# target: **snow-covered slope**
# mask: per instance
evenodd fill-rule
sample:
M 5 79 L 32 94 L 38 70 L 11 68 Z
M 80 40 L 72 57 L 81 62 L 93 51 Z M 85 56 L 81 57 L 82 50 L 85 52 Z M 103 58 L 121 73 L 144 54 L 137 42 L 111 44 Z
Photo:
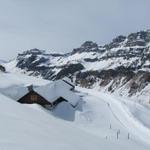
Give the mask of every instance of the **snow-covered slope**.
M 100 90 L 118 93 L 123 96 L 136 97 L 140 101 L 144 101 L 144 103 L 148 101 L 149 97 L 144 94 L 149 88 L 150 76 L 149 71 L 150 73 L 150 30 L 146 30 L 135 33 L 132 33 L 127 36 L 119 36 L 114 39 L 110 43 L 103 46 L 100 46 L 92 41 L 88 41 L 84 43 L 79 47 L 66 54 L 59 54 L 49 53 L 42 50 L 36 49 L 29 50 L 22 53 L 23 54 L 18 54 L 17 58 L 10 62 L 5 64 L 7 71 L 16 72 L 21 72 L 30 75 L 43 77 L 44 79 L 48 79 L 52 80 L 59 79 L 65 76 L 69 76 L 73 79 L 75 83 L 83 87 L 90 88 L 96 88 Z
M 44 109 L 37 105 L 25 105 L 18 103 L 12 99 L 7 97 L 7 89 L 4 95 L 0 94 L 0 116 L 1 120 L 0 127 L 1 131 L 0 138 L 0 149 L 15 150 L 40 150 L 44 149 L 63 150 L 81 150 L 85 149 L 90 150 L 92 149 L 97 150 L 106 150 L 110 149 L 115 150 L 127 150 L 125 149 L 131 150 L 135 149 L 140 150 L 150 150 L 150 144 L 149 140 L 150 136 L 150 121 L 149 117 L 150 111 L 149 109 L 136 103 L 131 102 L 127 100 L 122 99 L 119 97 L 114 97 L 108 94 L 91 90 L 80 88 L 78 86 L 77 90 L 79 95 L 82 96 L 84 102 L 80 106 L 76 111 L 72 109 L 67 105 L 63 103 L 58 106 L 55 110 L 51 112 Z M 37 83 L 40 85 L 47 84 L 48 81 L 32 77 L 28 77 L 24 75 L 8 73 L 0 73 L 0 75 L 1 89 L 11 87 L 15 83 L 22 88 L 22 84 L 26 85 L 31 82 Z M 74 119 L 70 119 L 70 121 L 64 121 L 68 111 L 68 117 L 74 117 Z M 117 132 L 119 132 L 118 139 L 117 138 Z M 74 113 L 74 116 L 71 114 Z
M 85 127 L 82 124 L 81 126 L 87 130 L 88 125 L 92 129 L 88 131 L 90 132 L 96 132 L 93 134 L 99 135 L 99 133 L 101 133 L 100 135 L 104 137 L 106 136 L 111 139 L 116 138 L 116 133 L 119 129 L 120 133 L 120 139 L 123 140 L 127 139 L 128 132 L 129 133 L 132 140 L 136 140 L 139 139 L 146 142 L 146 143 L 150 143 L 149 139 L 150 137 L 150 118 L 149 120 L 150 109 L 137 103 L 125 99 L 101 92 L 95 91 L 96 90 L 91 90 L 79 88 L 84 94 L 83 95 L 85 98 L 87 102 L 83 109 L 83 112 L 79 113 L 78 117 L 80 117 L 76 120 L 79 120 L 84 123 Z M 89 124 L 84 122 L 89 122 Z M 84 119 L 86 118 L 87 120 Z
M 41 110 L 40 111 L 35 109 L 30 108 L 17 103 L 1 95 L 0 96 L 0 114 L 1 122 L 0 127 L 1 131 L 0 138 L 0 149 L 15 150 L 38 150 L 47 149 L 60 150 L 58 149 L 67 150 L 74 150 L 78 149 L 81 150 L 85 149 L 89 149 L 89 150 L 93 148 L 98 150 L 99 144 L 103 142 L 102 141 L 100 142 L 98 138 L 87 133 L 75 127 L 69 123 L 62 121 L 64 120 L 59 120 L 53 117 L 47 113 Z M 88 144 L 87 141 L 91 141 Z
M 103 150 L 113 149 L 117 150 L 121 149 L 125 150 L 128 149 L 147 150 L 150 148 L 144 144 L 133 141 L 129 141 L 126 139 L 117 141 L 112 138 L 107 140 L 104 138 L 90 133 L 75 126 L 74 124 L 66 122 L 62 120 L 57 119 L 42 110 L 34 109 L 17 103 L 1 95 L 0 96 L 0 114 L 1 122 L 0 126 L 1 132 L 0 137 L 0 148 L 10 150 L 38 150 L 47 149 L 60 150 L 58 149 L 65 150 L 77 150 L 75 149 L 81 150 L 85 149 L 90 150 L 92 149 L 97 150 L 100 148 Z

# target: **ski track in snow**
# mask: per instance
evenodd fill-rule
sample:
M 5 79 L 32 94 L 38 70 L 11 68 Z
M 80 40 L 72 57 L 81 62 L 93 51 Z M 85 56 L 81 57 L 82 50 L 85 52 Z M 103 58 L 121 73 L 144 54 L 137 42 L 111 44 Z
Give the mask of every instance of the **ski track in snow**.
M 91 90 L 87 90 L 91 95 L 95 97 L 101 101 L 105 102 L 108 106 L 113 115 L 121 124 L 123 126 L 130 132 L 134 135 L 138 136 L 140 139 L 150 144 L 150 140 L 149 142 L 150 136 L 150 129 L 148 128 L 134 116 L 133 115 L 129 109 L 124 103 L 128 103 L 126 102 L 122 102 L 115 97 L 114 99 L 113 96 L 99 92 Z M 119 114 L 122 113 L 122 115 Z

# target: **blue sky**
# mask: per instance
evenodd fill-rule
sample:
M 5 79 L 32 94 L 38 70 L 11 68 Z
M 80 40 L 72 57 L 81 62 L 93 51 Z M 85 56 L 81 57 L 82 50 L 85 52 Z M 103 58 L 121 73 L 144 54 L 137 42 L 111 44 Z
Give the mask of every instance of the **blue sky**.
M 70 51 L 74 48 L 79 47 L 83 42 L 87 40 L 91 40 L 96 42 L 101 45 L 109 42 L 116 36 L 121 34 L 125 35 L 129 33 L 150 28 L 150 13 L 149 8 L 150 4 L 150 0 L 0 0 L 0 53 L 1 51 L 0 59 L 10 59 L 14 58 L 17 54 L 25 50 L 34 48 L 45 49 L 49 51 L 62 52 Z

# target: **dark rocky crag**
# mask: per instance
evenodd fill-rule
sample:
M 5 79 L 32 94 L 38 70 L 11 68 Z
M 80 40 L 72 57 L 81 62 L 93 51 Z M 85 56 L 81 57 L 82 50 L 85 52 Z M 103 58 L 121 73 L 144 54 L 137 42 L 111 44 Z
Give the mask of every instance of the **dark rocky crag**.
M 6 70 L 4 66 L 0 65 L 0 71 L 5 72 L 6 72 Z

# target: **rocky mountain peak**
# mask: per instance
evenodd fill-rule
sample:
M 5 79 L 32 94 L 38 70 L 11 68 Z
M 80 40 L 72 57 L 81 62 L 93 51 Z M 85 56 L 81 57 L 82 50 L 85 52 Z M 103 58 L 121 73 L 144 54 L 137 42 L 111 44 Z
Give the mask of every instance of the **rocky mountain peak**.
M 124 41 L 125 41 L 126 37 L 126 36 L 121 35 L 113 39 L 113 42 L 116 43 L 120 43 Z
M 87 41 L 83 43 L 80 47 L 73 50 L 73 53 L 79 52 L 77 53 L 86 52 L 95 51 L 99 50 L 99 48 L 98 44 L 92 41 Z
M 80 48 L 89 50 L 90 49 L 94 49 L 98 48 L 98 46 L 95 42 L 91 41 L 87 41 L 83 43 Z
M 121 36 L 117 36 L 117 37 L 113 39 L 111 43 L 107 44 L 104 46 L 106 49 L 110 49 L 115 48 L 121 46 L 122 43 L 126 40 L 126 36 L 120 35 Z
M 131 40 L 144 40 L 146 42 L 150 42 L 150 30 L 145 30 L 147 31 L 142 31 L 135 33 L 133 33 L 129 34 L 128 39 Z
M 45 50 L 40 50 L 36 48 L 32 49 L 31 49 L 23 52 L 21 55 L 28 55 L 32 54 L 33 55 L 38 55 L 46 53 L 45 52 Z
M 130 47 L 129 46 L 131 47 L 132 46 L 146 46 L 148 42 L 149 44 L 150 40 L 150 33 L 147 29 L 147 31 L 141 31 L 136 33 L 132 33 L 128 35 L 126 45 L 126 46 Z
M 113 39 L 111 43 L 110 41 L 110 43 L 105 45 L 104 47 L 107 49 L 110 49 L 120 47 L 137 47 L 148 46 L 146 45 L 150 43 L 150 30 L 144 30 L 146 31 L 141 31 L 134 33 L 132 33 L 127 36 L 125 36 L 121 35 Z

